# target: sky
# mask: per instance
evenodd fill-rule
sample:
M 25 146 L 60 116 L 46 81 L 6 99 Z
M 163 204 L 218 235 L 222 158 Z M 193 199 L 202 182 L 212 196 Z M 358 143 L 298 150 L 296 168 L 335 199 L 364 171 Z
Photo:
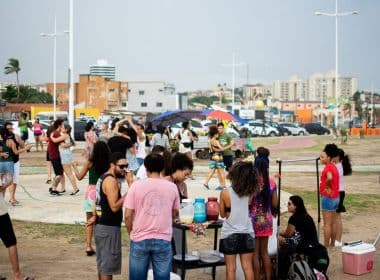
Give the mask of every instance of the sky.
M 106 0 L 74 0 L 74 80 L 78 81 L 79 74 L 89 74 L 89 66 L 95 64 L 98 59 L 107 59 L 108 63 L 116 66 L 116 79 L 123 81 L 165 81 L 174 84 L 178 92 L 211 88 L 224 83 L 231 87 L 232 75 L 232 52 L 236 54 L 236 63 L 245 63 L 236 67 L 236 87 L 246 83 L 258 83 L 271 84 L 273 80 L 285 80 L 296 73 L 303 80 L 315 73 L 324 73 L 335 68 L 335 17 L 315 16 L 314 11 L 335 12 L 335 0 Z M 57 32 L 69 29 L 69 0 L 0 0 L 0 66 L 2 70 L 11 56 L 20 60 L 20 83 L 44 83 L 53 81 L 53 39 L 41 37 L 40 33 L 54 33 L 54 14 L 57 18 Z M 353 76 L 358 78 L 358 85 L 361 90 L 380 89 L 379 67 L 380 63 L 380 0 L 339 0 L 339 12 L 358 11 L 360 15 L 339 17 L 339 76 Z M 68 82 L 69 36 L 57 36 L 57 82 Z M 15 75 L 5 75 L 3 69 L 0 73 L 0 82 L 15 82 Z

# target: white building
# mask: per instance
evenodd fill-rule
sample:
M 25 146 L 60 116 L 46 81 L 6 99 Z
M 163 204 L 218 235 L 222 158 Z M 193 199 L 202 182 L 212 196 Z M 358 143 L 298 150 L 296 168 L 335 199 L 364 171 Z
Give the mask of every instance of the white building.
M 97 76 L 102 76 L 107 79 L 110 80 L 115 80 L 116 67 L 113 65 L 109 65 L 106 59 L 98 59 L 96 65 L 91 65 L 90 68 L 90 75 Z
M 159 113 L 164 112 L 170 110 L 187 109 L 187 96 L 176 93 L 174 85 L 160 81 L 129 81 L 128 84 L 128 111 L 139 113 Z
M 321 101 L 325 102 L 329 99 L 335 98 L 335 71 L 331 70 L 323 75 L 319 73 L 314 74 L 305 80 L 299 79 L 296 75 L 292 76 L 286 81 L 280 81 L 278 80 L 273 82 L 273 97 L 275 100 L 288 101 Z M 353 77 L 339 77 L 338 90 L 339 97 L 344 97 L 352 96 L 357 90 L 357 78 Z

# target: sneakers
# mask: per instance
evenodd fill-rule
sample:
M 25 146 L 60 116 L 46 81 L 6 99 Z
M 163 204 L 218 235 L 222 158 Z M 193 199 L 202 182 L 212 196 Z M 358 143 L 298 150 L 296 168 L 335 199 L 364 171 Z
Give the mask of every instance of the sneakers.
M 203 184 L 203 185 L 206 189 L 210 190 L 209 186 L 207 185 L 209 184 Z
M 335 247 L 342 247 L 342 242 L 335 240 Z
M 221 186 L 218 186 L 214 189 L 217 190 L 223 190 L 225 188 Z

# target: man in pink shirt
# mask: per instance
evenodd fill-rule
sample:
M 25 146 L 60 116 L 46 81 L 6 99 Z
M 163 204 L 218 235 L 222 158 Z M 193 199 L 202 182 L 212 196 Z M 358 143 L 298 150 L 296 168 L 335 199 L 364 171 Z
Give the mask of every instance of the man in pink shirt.
M 150 154 L 145 158 L 144 163 L 149 178 L 135 181 L 131 186 L 126 197 L 125 223 L 131 238 L 129 264 L 129 274 L 130 280 L 138 280 L 147 278 L 149 263 L 152 262 L 154 279 L 169 279 L 170 275 L 172 260 L 172 249 L 171 245 L 173 217 L 177 216 L 180 205 L 179 195 L 176 185 L 160 177 L 160 173 L 164 168 L 164 158 L 158 154 Z

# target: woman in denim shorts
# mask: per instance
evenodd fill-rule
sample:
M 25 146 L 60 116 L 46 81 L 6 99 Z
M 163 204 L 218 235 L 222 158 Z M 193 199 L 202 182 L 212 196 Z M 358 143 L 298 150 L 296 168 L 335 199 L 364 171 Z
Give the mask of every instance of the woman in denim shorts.
M 336 215 L 336 211 L 338 207 L 339 203 L 339 175 L 338 170 L 335 165 L 331 160 L 338 155 L 338 147 L 334 144 L 327 144 L 324 149 L 321 153 L 320 158 L 321 163 L 325 165 L 321 175 L 320 182 L 321 205 L 324 227 L 324 245 L 327 247 L 331 246 L 335 246 L 335 241 L 336 235 L 335 231 Z
M 213 125 L 209 127 L 209 131 L 208 135 L 210 139 L 209 141 L 210 155 L 210 160 L 209 165 L 210 171 L 203 184 L 205 188 L 209 189 L 208 183 L 213 176 L 217 171 L 218 180 L 220 185 L 214 189 L 221 190 L 225 188 L 225 171 L 224 173 L 225 166 L 223 160 L 223 156 L 222 154 L 223 148 L 217 139 L 218 133 L 217 126 Z

